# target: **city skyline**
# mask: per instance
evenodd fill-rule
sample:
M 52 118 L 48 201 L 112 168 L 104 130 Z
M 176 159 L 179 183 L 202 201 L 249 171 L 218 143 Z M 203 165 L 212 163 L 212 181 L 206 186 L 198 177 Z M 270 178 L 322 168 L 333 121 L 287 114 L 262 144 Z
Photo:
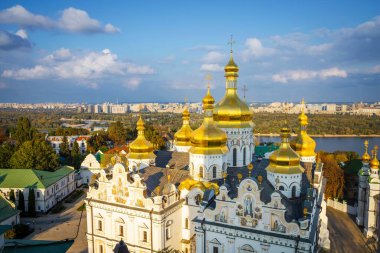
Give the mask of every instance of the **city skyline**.
M 167 2 L 161 3 L 141 1 L 137 3 L 104 3 L 100 1 L 64 1 L 31 3 L 27 1 L 1 1 L 0 9 L 0 102 L 36 103 L 41 102 L 76 102 L 99 103 L 106 101 L 137 102 L 182 102 L 186 95 L 190 101 L 199 102 L 206 87 L 205 75 L 210 72 L 213 77 L 212 89 L 216 99 L 220 99 L 224 92 L 223 66 L 227 63 L 230 49 L 227 43 L 232 33 L 234 37 L 234 58 L 240 68 L 238 86 L 240 90 L 247 85 L 247 101 L 258 102 L 287 101 L 299 101 L 303 97 L 308 101 L 332 102 L 376 101 L 380 90 L 379 78 L 380 74 L 380 30 L 379 3 L 374 1 L 363 4 L 352 1 L 335 1 L 329 4 L 305 3 L 298 5 L 289 1 L 280 2 L 240 2 L 232 6 L 223 0 L 217 5 L 195 1 L 188 3 Z

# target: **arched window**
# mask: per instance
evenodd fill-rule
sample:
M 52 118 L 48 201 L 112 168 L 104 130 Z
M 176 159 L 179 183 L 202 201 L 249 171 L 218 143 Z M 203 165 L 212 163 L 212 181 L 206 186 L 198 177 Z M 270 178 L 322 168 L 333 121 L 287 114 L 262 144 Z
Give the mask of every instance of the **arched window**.
M 246 147 L 244 147 L 243 150 L 243 165 L 247 164 L 246 163 Z
M 235 148 L 233 148 L 233 166 L 237 166 L 237 149 Z
M 296 186 L 292 186 L 292 198 L 296 197 Z
M 217 170 L 216 166 L 213 166 L 213 178 L 215 179 L 217 176 Z
M 187 218 L 185 218 L 185 229 L 188 229 L 189 227 L 189 219 Z
M 284 186 L 279 186 L 279 189 L 280 191 L 284 191 Z

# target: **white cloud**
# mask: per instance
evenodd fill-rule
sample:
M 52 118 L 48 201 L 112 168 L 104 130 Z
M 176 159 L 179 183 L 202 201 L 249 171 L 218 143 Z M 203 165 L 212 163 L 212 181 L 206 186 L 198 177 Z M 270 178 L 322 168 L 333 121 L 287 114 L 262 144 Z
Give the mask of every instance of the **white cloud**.
M 258 58 L 260 57 L 273 55 L 275 53 L 275 49 L 274 48 L 264 47 L 261 41 L 257 38 L 248 38 L 245 43 L 246 49 L 243 51 L 243 55 L 244 59 L 248 59 L 249 57 Z
M 223 71 L 223 66 L 222 66 L 218 64 L 202 64 L 200 70 L 204 71 L 208 71 L 213 72 Z
M 82 10 L 73 8 L 74 7 L 69 7 L 62 12 L 62 15 L 58 22 L 58 26 L 63 30 L 76 33 L 97 33 L 101 32 L 110 33 L 114 33 L 119 31 L 119 29 L 108 23 L 105 27 L 101 26 L 100 22 L 94 19 L 90 18 L 87 12 Z
M 52 77 L 59 79 L 76 79 L 88 86 L 94 86 L 90 83 L 96 83 L 92 80 L 100 80 L 103 78 L 112 76 L 121 76 L 123 77 L 129 74 L 138 74 L 142 75 L 155 73 L 154 71 L 150 66 L 144 65 L 137 65 L 133 63 L 125 62 L 118 59 L 117 55 L 112 53 L 109 49 L 105 49 L 100 52 L 90 52 L 84 55 L 75 55 L 68 49 L 61 48 L 46 57 L 41 61 L 43 64 L 35 66 L 31 68 L 24 68 L 16 70 L 4 70 L 1 77 L 20 80 L 39 79 L 44 79 Z
M 282 73 L 273 75 L 272 77 L 272 81 L 282 83 L 287 83 L 290 81 L 296 81 L 312 79 L 318 78 L 323 80 L 332 77 L 345 78 L 348 76 L 346 71 L 338 68 L 334 67 L 335 68 L 323 69 L 319 71 L 309 70 L 298 70 L 286 71 Z
M 226 58 L 225 55 L 219 52 L 215 51 L 209 51 L 202 59 L 202 61 L 206 63 L 213 63 L 220 62 L 227 59 Z
M 47 17 L 40 15 L 36 15 L 30 12 L 20 5 L 16 5 L 14 6 L 4 10 L 0 11 L 0 23 L 7 24 L 17 24 L 21 26 L 22 27 L 33 27 L 50 28 L 54 26 L 54 22 Z
M 133 89 L 131 90 L 138 88 L 139 85 L 141 84 L 142 80 L 141 78 L 134 77 L 129 79 L 128 79 L 123 82 L 125 88 L 126 86 L 129 89 Z
M 26 30 L 22 29 L 18 30 L 15 34 L 17 35 L 23 39 L 28 39 L 28 36 Z
M 5 24 L 14 24 L 18 25 L 23 28 L 33 28 L 52 29 L 56 28 L 67 32 L 76 33 L 116 33 L 121 31 L 116 27 L 111 24 L 107 24 L 103 26 L 99 21 L 90 17 L 86 11 L 70 7 L 63 10 L 61 15 L 58 20 L 53 20 L 45 16 L 33 14 L 20 5 L 17 5 L 1 11 L 0 12 L 0 23 Z
M 372 67 L 370 71 L 370 73 L 372 73 L 376 74 L 380 73 L 380 65 L 375 65 L 377 66 Z
M 2 74 L 2 77 L 15 79 L 18 80 L 22 80 L 41 79 L 46 78 L 50 76 L 52 74 L 50 70 L 44 66 L 38 65 L 34 66 L 36 67 L 30 68 L 22 68 L 18 70 L 4 70 Z

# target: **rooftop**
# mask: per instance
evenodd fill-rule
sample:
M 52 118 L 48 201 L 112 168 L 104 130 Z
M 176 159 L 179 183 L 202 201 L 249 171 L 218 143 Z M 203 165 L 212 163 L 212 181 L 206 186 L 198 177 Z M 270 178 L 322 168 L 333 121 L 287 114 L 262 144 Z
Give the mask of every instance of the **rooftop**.
M 6 199 L 1 195 L 0 196 L 0 223 L 5 220 L 11 217 L 21 212 L 15 208 L 14 204 L 9 201 Z
M 52 172 L 48 171 L 39 170 L 31 169 L 0 169 L 0 188 L 46 188 L 73 172 L 75 168 L 68 166 L 64 166 Z

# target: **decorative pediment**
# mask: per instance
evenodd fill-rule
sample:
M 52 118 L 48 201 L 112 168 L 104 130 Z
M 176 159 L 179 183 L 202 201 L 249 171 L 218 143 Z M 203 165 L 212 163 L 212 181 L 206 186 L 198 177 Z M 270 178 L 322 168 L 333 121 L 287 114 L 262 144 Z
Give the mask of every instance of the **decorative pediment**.
M 219 245 L 221 245 L 221 243 L 215 238 L 209 242 L 212 244 Z

